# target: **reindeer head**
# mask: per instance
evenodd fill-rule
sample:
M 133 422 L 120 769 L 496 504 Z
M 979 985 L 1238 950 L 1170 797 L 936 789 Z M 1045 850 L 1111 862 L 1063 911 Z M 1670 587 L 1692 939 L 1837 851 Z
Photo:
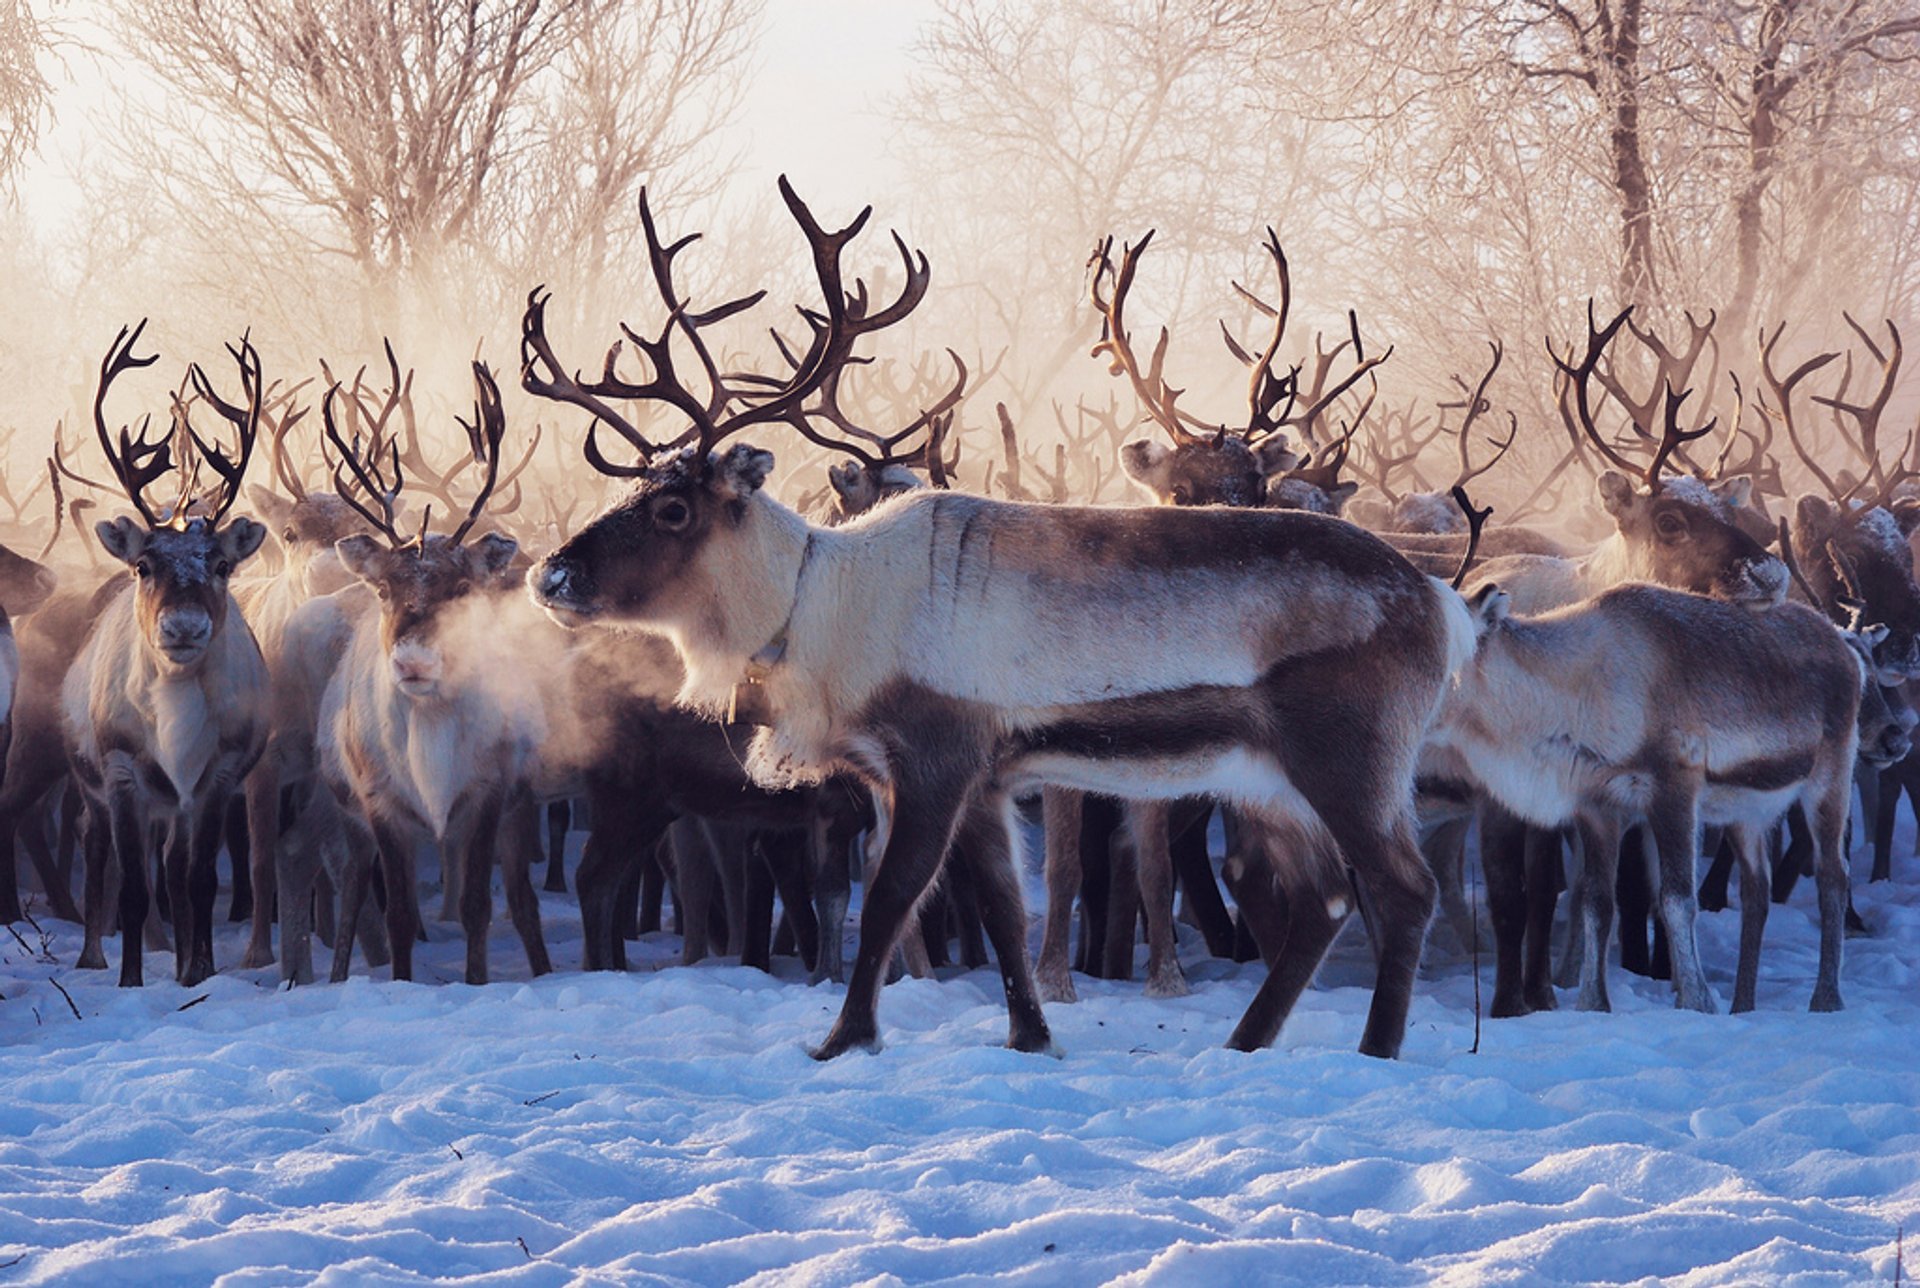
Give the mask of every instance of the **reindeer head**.
M 1624 310 L 1603 328 L 1597 325 L 1589 302 L 1587 351 L 1583 358 L 1549 349 L 1559 373 L 1555 389 L 1561 414 L 1576 444 L 1582 437 L 1618 470 L 1606 470 L 1596 480 L 1600 501 L 1616 525 L 1633 577 L 1758 608 L 1774 606 L 1785 597 L 1789 579 L 1786 565 L 1744 526 L 1739 513 L 1752 499 L 1752 480 L 1744 476 L 1708 482 L 1696 476 L 1666 473 L 1670 463 L 1688 444 L 1712 434 L 1716 420 L 1690 430 L 1682 427 L 1679 416 L 1692 391 L 1676 387 L 1675 380 L 1692 367 L 1691 357 L 1678 367 L 1663 360 L 1656 390 L 1645 398 L 1635 401 L 1599 363 L 1622 326 L 1629 325 L 1632 309 Z M 1637 446 L 1617 446 L 1596 426 L 1592 385 L 1596 375 L 1611 397 L 1627 410 Z M 1696 357 L 1713 323 L 1694 324 Z M 1629 460 L 1635 450 L 1645 450 L 1645 460 Z M 1657 436 L 1652 418 L 1662 416 Z M 1634 331 L 1645 342 L 1652 333 Z
M 775 461 L 772 453 L 742 444 L 705 456 L 690 448 L 669 456 L 642 478 L 628 495 L 541 562 L 530 573 L 527 581 L 537 602 L 564 625 L 579 625 L 598 617 L 620 622 L 667 623 L 700 611 L 700 603 L 680 603 L 683 586 L 706 584 L 685 576 L 717 534 L 734 533 L 744 521 L 750 500 L 770 475 Z
M 535 600 L 565 626 L 600 618 L 650 624 L 684 623 L 726 611 L 712 600 L 730 591 L 725 574 L 688 575 L 721 537 L 741 556 L 735 567 L 765 566 L 736 547 L 754 539 L 748 519 L 775 461 L 771 453 L 741 444 L 720 451 L 721 442 L 753 424 L 786 423 L 813 441 L 853 455 L 856 468 L 909 463 L 896 453 L 901 443 L 924 428 L 929 434 L 915 461 L 936 469 L 944 417 L 963 392 L 966 372 L 955 355 L 960 381 L 940 408 L 884 440 L 853 424 L 838 411 L 834 390 L 859 338 L 905 318 L 924 296 L 929 280 L 927 261 L 894 236 L 907 272 L 900 296 L 879 306 L 861 280 L 845 286 L 839 256 L 871 216 L 870 206 L 838 232 L 824 229 L 782 176 L 780 195 L 808 241 L 823 305 L 800 310 L 813 334 L 803 353 L 781 348 L 789 371 L 780 377 L 720 373 L 701 328 L 751 308 L 763 291 L 699 312 L 680 298 L 672 276 L 672 258 L 697 238 L 662 243 L 643 192 L 640 209 L 655 283 L 669 314 L 654 337 L 621 328 L 650 368 L 648 379 L 633 382 L 617 373 L 621 344 L 608 351 L 601 379 L 587 384 L 561 364 L 545 332 L 545 294 L 533 291 L 523 321 L 523 385 L 533 393 L 585 409 L 595 417 L 583 447 L 589 463 L 606 475 L 634 480 L 630 493 L 529 571 L 528 584 Z M 647 439 L 611 402 L 628 400 L 664 405 L 691 423 L 678 439 L 662 446 Z M 619 435 L 640 457 L 638 465 L 614 464 L 600 450 L 595 433 L 604 426 Z M 689 354 L 705 378 L 704 396 L 682 379 L 679 366 Z
M 1112 237 L 1097 245 L 1091 261 L 1091 298 L 1103 325 L 1093 355 L 1106 358 L 1111 374 L 1127 376 L 1143 411 L 1166 435 L 1172 446 L 1142 438 L 1121 448 L 1121 465 L 1126 474 L 1158 504 L 1249 507 L 1266 504 L 1336 514 L 1354 487 L 1337 482 L 1338 461 L 1320 478 L 1300 469 L 1302 456 L 1289 448 L 1283 426 L 1298 426 L 1313 443 L 1317 426 L 1329 407 L 1389 356 L 1392 350 L 1367 359 L 1351 313 L 1351 338 L 1324 352 L 1316 338 L 1316 370 L 1310 388 L 1303 388 L 1299 365 L 1277 375 L 1274 368 L 1285 333 L 1291 301 L 1290 271 L 1277 235 L 1269 227 L 1265 249 L 1276 267 L 1280 303 L 1272 307 L 1235 280 L 1233 290 L 1274 325 L 1269 339 L 1257 352 L 1240 344 L 1222 322 L 1226 346 L 1250 371 L 1245 428 L 1235 432 L 1222 425 L 1209 427 L 1176 405 L 1183 391 L 1172 388 L 1164 374 L 1171 333 L 1164 326 L 1146 365 L 1136 355 L 1125 321 L 1125 308 L 1141 257 L 1155 235 L 1150 230 L 1137 244 L 1124 246 L 1118 266 L 1112 259 Z M 1354 369 L 1327 390 L 1333 363 L 1352 345 Z
M 0 611 L 14 618 L 29 613 L 40 607 L 58 589 L 59 578 L 52 568 L 0 545 Z
M 141 516 L 139 520 L 124 516 L 95 525 L 99 540 L 108 553 L 128 565 L 135 582 L 135 613 L 148 648 L 168 669 L 191 670 L 203 659 L 226 621 L 230 600 L 227 588 L 234 569 L 259 548 L 267 530 L 250 519 L 238 518 L 223 526 L 221 521 L 237 497 L 258 431 L 263 391 L 258 355 L 246 338 L 228 350 L 239 366 L 246 405 L 229 404 L 217 395 L 198 363 L 189 366 L 186 386 L 174 399 L 169 433 L 156 441 L 147 439 L 150 417 L 144 420 L 137 438 L 124 426 L 116 443 L 105 424 L 104 403 L 109 385 L 121 371 L 153 365 L 159 356 L 136 357 L 132 352 L 146 323 L 130 330 L 123 327 L 102 364 L 93 413 L 99 440 L 119 484 Z M 228 457 L 200 436 L 190 421 L 191 404 L 204 401 L 236 429 L 239 440 L 238 460 Z M 144 495 L 149 486 L 178 472 L 179 492 L 171 507 L 152 508 Z M 197 487 L 202 463 L 212 468 L 220 480 L 212 494 L 202 496 Z
M 451 534 L 430 534 L 431 506 L 426 507 L 416 536 L 404 537 L 397 528 L 398 505 L 404 482 L 399 445 L 378 431 L 364 448 L 357 434 L 351 443 L 342 435 L 333 412 L 341 387 L 332 386 L 322 404 L 327 438 L 340 458 L 333 475 L 337 496 L 386 539 L 359 533 L 337 540 L 334 548 L 344 569 L 377 592 L 381 614 L 381 641 L 396 689 L 412 700 L 437 698 L 449 682 L 458 679 L 459 650 L 444 632 L 453 609 L 475 594 L 505 588 L 518 547 L 514 539 L 490 533 L 469 544 L 463 541 L 480 517 L 497 486 L 505 422 L 499 392 L 487 367 L 473 363 L 476 397 L 474 420 L 459 422 L 467 436 L 473 464 L 483 471 L 482 483 L 464 518 Z
M 1888 633 L 1883 625 L 1860 629 L 1847 629 L 1841 632 L 1861 662 L 1861 698 L 1858 717 L 1859 757 L 1875 769 L 1884 769 L 1905 759 L 1912 749 L 1912 735 L 1920 719 L 1909 701 L 1904 683 L 1888 683 L 1875 658 Z

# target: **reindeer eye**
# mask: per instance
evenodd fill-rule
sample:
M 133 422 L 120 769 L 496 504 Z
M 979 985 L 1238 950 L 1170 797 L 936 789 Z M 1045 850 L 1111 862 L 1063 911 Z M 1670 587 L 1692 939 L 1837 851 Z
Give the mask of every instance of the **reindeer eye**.
M 283 542 L 289 546 L 296 543 L 297 537 L 294 529 L 290 527 L 283 531 L 282 538 Z
M 229 576 L 232 570 L 232 564 L 223 558 L 214 564 L 213 571 L 216 577 L 225 578 Z
M 143 581 L 148 580 L 152 574 L 152 570 L 150 564 L 143 560 L 138 563 L 134 566 L 134 571 L 137 578 Z
M 691 510 L 685 501 L 676 497 L 669 497 L 654 507 L 653 516 L 655 525 L 666 531 L 676 531 L 684 528 L 690 520 Z
M 1684 520 L 1678 516 L 1671 513 L 1662 513 L 1656 517 L 1655 525 L 1659 535 L 1666 537 L 1678 537 L 1686 534 L 1688 526 Z
M 454 589 L 454 596 L 459 597 L 467 595 L 473 589 L 473 584 L 471 580 L 463 579 L 457 583 Z

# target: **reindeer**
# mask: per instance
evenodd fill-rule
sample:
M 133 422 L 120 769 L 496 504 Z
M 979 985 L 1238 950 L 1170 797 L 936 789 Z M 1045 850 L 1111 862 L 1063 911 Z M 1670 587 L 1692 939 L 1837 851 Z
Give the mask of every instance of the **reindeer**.
M 1625 826 L 1645 823 L 1657 855 L 1660 916 L 1666 926 L 1681 1007 L 1710 1012 L 1717 1008 L 1695 948 L 1693 871 L 1700 823 L 1728 827 L 1742 856 L 1751 893 L 1756 873 L 1763 893 L 1745 900 L 1734 1010 L 1752 1009 L 1765 904 L 1760 838 L 1794 803 L 1804 807 L 1814 827 L 1820 895 L 1821 953 L 1811 1010 L 1838 1010 L 1847 882 L 1843 840 L 1864 690 L 1879 691 L 1856 648 L 1818 613 L 1791 603 L 1757 614 L 1736 605 L 1636 584 L 1536 618 L 1511 617 L 1505 594 L 1486 585 L 1472 599 L 1481 641 L 1429 734 L 1428 758 L 1464 775 L 1514 814 L 1539 828 L 1578 827 L 1584 858 L 1574 894 L 1583 945 L 1578 1006 L 1588 1010 L 1609 1010 L 1603 953 L 1611 932 L 1615 864 Z M 1496 930 L 1502 930 L 1497 995 L 1512 1002 L 1519 994 L 1517 881 L 1489 880 Z
M 474 363 L 475 419 L 461 423 L 483 477 L 477 494 L 451 534 L 430 533 L 431 506 L 412 538 L 398 532 L 396 507 L 405 482 L 400 447 L 391 437 L 361 446 L 342 437 L 333 413 L 337 384 L 321 405 L 327 438 L 338 455 L 334 487 L 386 541 L 358 533 L 335 545 L 342 564 L 378 596 L 380 611 L 363 615 L 321 701 L 318 734 L 321 769 L 340 802 L 364 819 L 374 838 L 387 899 L 386 912 L 394 979 L 412 979 L 412 952 L 418 925 L 414 854 L 417 842 L 430 839 L 440 845 L 444 868 L 461 872 L 460 916 L 467 944 L 466 980 L 477 985 L 488 980 L 486 933 L 492 911 L 490 876 L 497 849 L 511 917 L 535 976 L 550 970 L 524 846 L 498 843 L 503 817 L 532 806 L 527 782 L 546 726 L 540 686 L 524 675 L 489 684 L 489 671 L 507 665 L 506 655 L 487 655 L 485 642 L 498 637 L 516 541 L 491 533 L 467 543 L 498 483 L 505 418 L 497 387 L 487 367 Z M 365 896 L 365 865 L 357 865 L 353 888 L 345 890 L 337 935 L 349 940 Z
M 129 567 L 129 578 L 101 614 L 61 690 L 71 769 L 88 805 L 86 940 L 79 965 L 104 969 L 105 867 L 109 848 L 120 870 L 121 987 L 139 987 L 143 978 L 140 940 L 149 905 L 147 864 L 156 834 L 162 839 L 167 889 L 175 928 L 176 979 L 191 987 L 214 973 L 212 930 L 217 858 L 229 797 L 259 757 L 267 739 L 265 662 L 229 591 L 232 573 L 265 540 L 265 527 L 247 518 L 221 522 L 238 497 L 257 436 L 263 391 L 259 358 L 248 339 L 228 348 L 239 368 L 245 402 L 231 405 L 219 396 L 198 364 L 188 366 L 188 386 L 238 434 L 237 457 L 224 454 L 193 429 L 188 399 L 176 396 L 170 433 L 150 442 L 144 420 L 137 439 L 123 427 L 116 446 L 103 414 L 109 386 L 120 373 L 157 363 L 158 355 L 135 355 L 145 321 L 130 331 L 123 326 L 102 363 L 94 401 L 95 430 L 113 473 L 140 516 L 101 522 L 94 529 L 103 548 Z M 177 470 L 182 475 L 179 499 L 166 517 L 146 501 L 145 490 Z M 211 499 L 196 496 L 198 465 L 205 463 L 220 479 Z M 205 503 L 206 517 L 187 517 L 196 500 Z
M 1472 627 L 1458 598 L 1360 530 L 1306 514 L 1162 509 L 1111 511 L 1020 504 L 932 491 L 900 498 L 839 529 L 816 528 L 765 495 L 773 454 L 725 438 L 783 417 L 890 307 L 872 311 L 865 288 L 845 289 L 838 257 L 872 212 L 829 233 L 782 180 L 781 195 L 810 243 L 824 306 L 807 314 L 813 334 L 799 371 L 777 392 L 717 418 L 707 408 L 737 401 L 709 363 L 702 366 L 717 388 L 705 400 L 685 386 L 673 355 L 676 338 L 699 353 L 678 300 L 658 335 L 636 339 L 653 370 L 637 383 L 609 368 L 592 388 L 568 382 L 595 414 L 593 430 L 613 428 L 640 454 L 633 491 L 528 574 L 535 600 L 564 625 L 638 625 L 672 639 L 688 670 L 679 700 L 714 715 L 746 701 L 763 721 L 746 763 L 762 782 L 809 782 L 844 769 L 868 782 L 889 821 L 886 855 L 866 900 L 857 959 L 844 1007 L 817 1058 L 878 1046 L 876 1007 L 886 959 L 952 845 L 974 862 L 1010 1008 L 1010 1046 L 1042 1051 L 1051 1041 L 1028 971 L 1003 809 L 1010 793 L 1045 783 L 1158 798 L 1219 793 L 1262 815 L 1312 820 L 1355 870 L 1379 932 L 1380 976 L 1361 1050 L 1387 1058 L 1398 1053 L 1433 890 L 1412 838 L 1411 781 L 1417 746 L 1451 668 L 1469 656 Z M 1348 886 L 1336 866 L 1293 869 L 1289 941 L 1231 1042 L 1247 1049 L 1269 1044 L 1349 910 Z M 666 403 L 692 424 L 681 449 L 663 452 L 612 409 L 610 398 Z M 923 291 L 926 266 L 899 244 L 913 282 Z M 857 612 L 868 628 L 851 640 L 839 625 Z M 711 312 L 738 313 L 752 297 Z

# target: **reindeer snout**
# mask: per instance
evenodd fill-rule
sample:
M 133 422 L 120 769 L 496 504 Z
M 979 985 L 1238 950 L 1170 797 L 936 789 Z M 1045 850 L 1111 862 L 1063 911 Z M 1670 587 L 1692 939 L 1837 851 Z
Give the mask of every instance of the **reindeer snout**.
M 202 610 L 183 610 L 163 614 L 158 624 L 158 642 L 162 650 L 170 654 L 191 653 L 201 650 L 210 642 L 213 631 L 212 619 Z
M 537 593 L 544 598 L 565 598 L 569 588 L 570 572 L 564 565 L 548 562 L 531 571 L 530 578 Z
M 550 557 L 528 570 L 528 585 L 533 598 L 561 625 L 569 627 L 579 625 L 592 615 L 592 592 L 574 567 L 566 561 Z
M 1776 605 L 1784 600 L 1788 586 L 1789 575 L 1785 563 L 1775 556 L 1750 561 L 1745 567 L 1746 579 L 1754 592 L 1754 597 L 1763 601 L 1770 606 Z
M 395 681 L 404 691 L 428 690 L 437 685 L 441 677 L 441 660 L 437 651 L 411 640 L 401 642 L 394 647 L 390 658 Z

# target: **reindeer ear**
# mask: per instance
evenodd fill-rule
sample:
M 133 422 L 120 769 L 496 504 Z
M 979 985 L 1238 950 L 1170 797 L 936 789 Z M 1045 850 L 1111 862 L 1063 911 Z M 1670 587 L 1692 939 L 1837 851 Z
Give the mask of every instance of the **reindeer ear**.
M 515 539 L 495 533 L 488 533 L 468 546 L 468 557 L 476 575 L 488 578 L 497 578 L 507 569 L 518 552 L 518 543 Z
M 1163 468 L 1172 455 L 1171 449 L 1153 440 L 1144 439 L 1126 443 L 1120 450 L 1120 463 L 1125 473 L 1135 481 L 1157 490 Z
M 109 521 L 101 521 L 95 525 L 96 534 L 109 554 L 125 563 L 132 564 L 140 555 L 146 546 L 149 534 L 145 528 L 130 517 L 121 516 Z
M 270 528 L 283 531 L 292 520 L 294 508 L 293 502 L 260 485 L 250 485 L 247 490 L 254 509 L 263 517 Z
M 862 477 L 862 471 L 858 462 L 848 461 L 830 465 L 828 471 L 830 485 L 837 494 L 848 501 L 856 501 Z
M 356 577 L 365 582 L 371 583 L 376 580 L 384 564 L 384 547 L 374 537 L 363 534 L 356 534 L 337 540 L 334 548 L 344 566 Z
M 1632 481 L 1618 471 L 1609 470 L 1602 473 L 1596 481 L 1596 487 L 1603 507 L 1618 522 L 1623 521 L 1640 499 Z
M 1749 506 L 1752 500 L 1754 482 L 1751 476 L 1742 475 L 1714 484 L 1711 489 L 1715 495 L 1731 507 L 1742 508 Z
M 1862 628 L 1856 633 L 1869 655 L 1883 643 L 1890 633 L 1890 628 L 1884 624 L 1876 624 Z
M 1324 490 L 1331 504 L 1331 513 L 1336 516 L 1341 515 L 1347 502 L 1359 491 L 1358 482 L 1346 481 Z
M 1258 445 L 1254 450 L 1256 464 L 1264 478 L 1298 467 L 1303 457 L 1290 449 L 1286 435 L 1276 433 Z
M 731 447 L 724 452 L 717 452 L 709 458 L 710 485 L 717 494 L 730 502 L 743 503 L 762 487 L 774 468 L 775 458 L 771 452 L 742 444 Z
M 232 564 L 237 565 L 257 551 L 267 536 L 267 527 L 253 520 L 243 517 L 234 519 L 218 532 L 216 540 L 223 554 Z
M 1817 548 L 1838 520 L 1838 511 L 1827 498 L 1814 494 L 1804 494 L 1796 501 L 1794 527 L 1798 530 L 1796 536 L 1804 539 L 1804 548 Z
M 1510 597 L 1498 585 L 1489 583 L 1474 593 L 1468 602 L 1471 612 L 1483 630 L 1507 619 L 1510 613 Z
M 1907 497 L 1892 502 L 1888 507 L 1903 536 L 1911 537 L 1920 524 L 1920 498 Z

